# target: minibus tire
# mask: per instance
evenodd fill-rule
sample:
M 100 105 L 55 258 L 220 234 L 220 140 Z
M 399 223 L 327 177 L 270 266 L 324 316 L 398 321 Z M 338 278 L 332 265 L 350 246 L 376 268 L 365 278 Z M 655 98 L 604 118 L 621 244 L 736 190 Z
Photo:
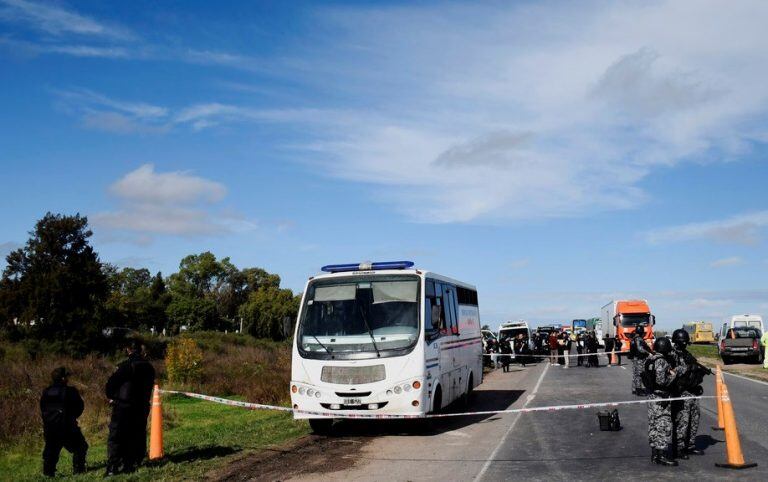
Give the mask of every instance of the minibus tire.
M 309 424 L 314 434 L 324 436 L 328 436 L 332 435 L 333 431 L 333 426 L 334 420 L 332 419 L 322 418 L 320 419 L 309 419 Z
M 433 401 L 433 405 L 431 413 L 436 414 L 440 413 L 442 408 L 442 393 L 441 388 L 442 387 L 438 386 L 435 391 Z

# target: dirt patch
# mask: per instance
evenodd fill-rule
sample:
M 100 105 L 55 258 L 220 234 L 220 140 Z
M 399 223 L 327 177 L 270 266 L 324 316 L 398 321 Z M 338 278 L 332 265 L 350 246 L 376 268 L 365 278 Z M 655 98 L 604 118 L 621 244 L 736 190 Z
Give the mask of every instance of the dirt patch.
M 719 358 L 699 357 L 698 359 L 702 364 L 713 368 L 717 365 L 720 365 L 723 371 L 748 377 L 763 381 L 768 381 L 768 370 L 764 369 L 761 364 L 739 364 L 723 365 L 721 360 Z
M 326 437 L 311 435 L 299 439 L 283 447 L 263 450 L 236 458 L 224 467 L 210 472 L 206 475 L 205 480 L 218 481 L 280 481 L 305 474 L 320 474 L 348 469 L 356 463 L 358 451 L 370 441 L 363 437 Z

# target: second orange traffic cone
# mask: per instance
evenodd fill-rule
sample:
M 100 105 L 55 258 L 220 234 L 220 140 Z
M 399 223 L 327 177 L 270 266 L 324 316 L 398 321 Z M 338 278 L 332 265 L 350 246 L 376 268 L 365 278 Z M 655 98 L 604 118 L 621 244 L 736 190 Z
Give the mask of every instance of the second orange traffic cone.
M 150 442 L 149 457 L 150 460 L 156 460 L 162 458 L 164 454 L 163 449 L 163 437 L 162 414 L 162 406 L 159 385 L 154 386 L 151 411 Z
M 725 425 L 727 463 L 716 463 L 715 465 L 719 467 L 737 469 L 743 469 L 757 466 L 757 463 L 745 463 L 741 448 L 739 436 L 733 409 L 729 396 L 727 385 L 721 382 L 721 390 L 722 408 Z
M 716 384 L 716 389 L 715 393 L 717 398 L 716 397 L 717 415 L 718 425 L 711 428 L 714 430 L 725 430 L 722 402 L 722 397 L 723 375 L 721 369 L 719 365 L 717 365 L 715 378 Z

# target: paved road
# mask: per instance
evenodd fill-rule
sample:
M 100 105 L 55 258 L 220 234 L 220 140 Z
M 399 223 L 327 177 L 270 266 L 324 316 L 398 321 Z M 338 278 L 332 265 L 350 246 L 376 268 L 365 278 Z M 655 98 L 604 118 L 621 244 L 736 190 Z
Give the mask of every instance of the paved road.
M 713 463 L 726 460 L 723 434 L 709 428 L 717 421 L 713 400 L 704 400 L 701 428 L 696 442 L 707 454 L 682 462 L 678 468 L 663 468 L 650 463 L 650 451 L 647 441 L 647 414 L 645 405 L 622 406 L 619 410 L 624 429 L 619 432 L 599 432 L 596 409 L 502 415 L 440 420 L 430 429 L 414 428 L 411 422 L 383 423 L 345 423 L 338 443 L 351 447 L 344 457 L 356 460 L 352 466 L 337 472 L 305 474 L 301 480 L 497 480 L 525 478 L 535 480 L 643 480 L 651 478 L 666 480 L 768 480 L 768 385 L 725 375 L 736 412 L 746 460 L 761 463 L 757 468 L 739 472 L 716 468 Z M 630 393 L 631 367 L 567 368 L 540 363 L 523 369 L 515 365 L 513 373 L 492 372 L 478 391 L 473 410 L 514 408 L 635 399 Z M 709 376 L 705 394 L 711 394 L 713 382 Z

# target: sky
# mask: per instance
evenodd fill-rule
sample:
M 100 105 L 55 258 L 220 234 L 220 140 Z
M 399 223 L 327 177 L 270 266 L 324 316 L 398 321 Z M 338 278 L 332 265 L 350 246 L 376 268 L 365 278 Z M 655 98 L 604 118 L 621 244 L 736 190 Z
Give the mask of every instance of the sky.
M 24 244 L 36 220 L 48 212 L 86 215 L 93 230 L 93 243 L 103 261 L 172 274 L 183 256 L 209 250 L 241 267 L 258 266 L 281 275 L 284 285 L 297 291 L 324 264 L 409 259 L 418 266 L 477 285 L 484 324 L 523 319 L 536 324 L 599 316 L 600 307 L 614 299 L 647 298 L 661 328 L 673 329 L 690 320 L 720 321 L 737 312 L 768 315 L 768 162 L 768 33 L 768 3 L 763 1 L 511 2 L 150 2 L 0 0 L 0 220 L 0 255 Z

